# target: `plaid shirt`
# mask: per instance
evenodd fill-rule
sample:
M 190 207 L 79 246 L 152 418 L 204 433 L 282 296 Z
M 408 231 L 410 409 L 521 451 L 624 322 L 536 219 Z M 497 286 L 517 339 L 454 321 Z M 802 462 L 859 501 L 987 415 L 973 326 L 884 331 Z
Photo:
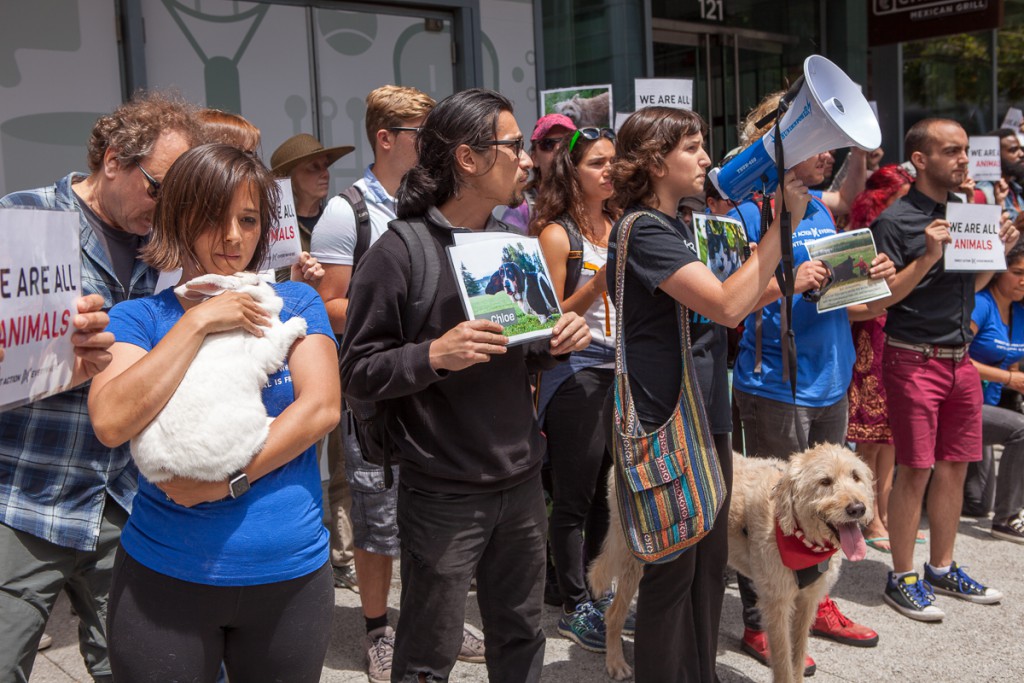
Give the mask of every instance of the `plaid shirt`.
M 128 512 L 137 487 L 137 472 L 126 444 L 112 450 L 100 443 L 93 431 L 87 409 L 88 383 L 71 390 L 0 414 L 0 523 L 65 547 L 88 551 L 96 548 L 105 500 L 107 493 Z M 80 215 L 80 236 L 82 260 L 81 280 L 83 295 L 98 293 L 104 297 L 106 310 L 119 302 L 152 294 L 158 274 L 140 260 L 136 262 L 127 292 L 118 281 L 106 251 L 82 214 L 70 184 L 85 177 L 73 172 L 52 186 L 10 194 L 0 200 L 0 207 L 77 211 Z

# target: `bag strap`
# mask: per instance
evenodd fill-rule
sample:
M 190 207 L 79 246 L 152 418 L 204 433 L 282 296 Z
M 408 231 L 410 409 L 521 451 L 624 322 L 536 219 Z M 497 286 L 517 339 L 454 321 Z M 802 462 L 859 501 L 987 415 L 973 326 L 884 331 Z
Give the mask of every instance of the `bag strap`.
M 436 246 L 430 235 L 425 221 L 419 218 L 409 220 L 397 219 L 389 222 L 389 229 L 395 231 L 403 241 L 410 256 L 410 274 L 409 289 L 410 295 L 402 312 L 402 322 L 403 336 L 406 341 L 413 341 L 422 330 L 437 296 L 441 271 L 441 265 Z
M 584 247 L 582 235 L 575 223 L 567 214 L 556 218 L 553 222 L 561 226 L 566 233 L 569 241 L 569 249 L 563 294 L 563 298 L 567 298 L 576 292 L 582 273 L 584 262 L 583 253 Z
M 371 240 L 371 223 L 368 210 L 363 193 L 357 186 L 353 185 L 341 191 L 338 196 L 346 200 L 352 208 L 356 219 L 356 243 L 353 254 L 353 270 L 369 247 Z
M 624 351 L 624 324 L 623 324 L 625 269 L 628 256 L 628 241 L 629 235 L 637 219 L 643 216 L 647 216 L 664 225 L 664 221 L 653 213 L 645 211 L 639 211 L 628 215 L 621 220 L 618 227 L 616 242 L 616 255 L 615 304 L 616 315 L 619 322 L 616 326 L 615 341 L 616 367 L 616 374 L 627 374 L 626 357 Z M 689 331 L 689 322 L 685 307 L 676 302 L 678 312 L 680 320 L 681 354 L 684 359 L 689 355 L 690 338 Z

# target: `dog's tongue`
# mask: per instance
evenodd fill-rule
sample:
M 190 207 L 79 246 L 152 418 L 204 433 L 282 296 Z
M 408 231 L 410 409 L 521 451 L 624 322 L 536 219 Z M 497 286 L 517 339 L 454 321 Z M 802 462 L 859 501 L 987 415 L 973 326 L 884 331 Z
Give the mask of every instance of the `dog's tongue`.
M 866 555 L 866 544 L 859 524 L 855 523 L 847 523 L 839 526 L 840 542 L 844 553 L 850 561 L 861 561 Z

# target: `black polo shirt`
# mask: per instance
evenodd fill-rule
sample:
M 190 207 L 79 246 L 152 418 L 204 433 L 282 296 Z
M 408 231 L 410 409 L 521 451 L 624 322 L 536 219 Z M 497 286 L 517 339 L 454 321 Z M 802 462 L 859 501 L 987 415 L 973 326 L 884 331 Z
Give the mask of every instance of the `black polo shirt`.
M 885 330 L 887 335 L 905 342 L 952 346 L 970 343 L 973 337 L 970 327 L 971 317 L 975 303 L 975 273 L 945 271 L 944 260 L 940 259 L 913 290 L 901 301 L 889 307 Z M 897 270 L 901 270 L 925 253 L 926 244 L 925 229 L 934 219 L 946 219 L 946 205 L 937 203 L 912 186 L 909 192 L 881 214 L 871 226 L 878 251 L 886 253 L 894 262 Z M 961 201 L 955 195 L 949 195 L 947 201 Z

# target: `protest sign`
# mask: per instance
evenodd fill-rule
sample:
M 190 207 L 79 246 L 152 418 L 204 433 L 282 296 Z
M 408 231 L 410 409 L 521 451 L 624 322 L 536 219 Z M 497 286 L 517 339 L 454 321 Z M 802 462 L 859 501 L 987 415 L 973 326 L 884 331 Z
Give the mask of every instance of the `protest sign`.
M 80 228 L 79 213 L 72 212 L 20 209 L 0 209 L 0 347 L 4 347 L 5 357 L 0 363 L 0 412 L 69 389 L 74 366 L 74 355 L 70 338 L 74 331 L 72 321 L 77 312 L 76 301 L 82 294 L 80 285 L 81 263 L 79 236 Z
M 1006 264 L 1003 244 L 999 237 L 999 229 L 1002 210 L 999 206 L 984 204 L 973 204 L 950 202 L 947 206 L 946 219 L 950 224 L 949 231 L 953 241 L 945 247 L 944 261 L 945 271 L 1001 271 L 1006 269 Z
M 577 86 L 545 90 L 541 90 L 539 99 L 540 116 L 555 113 L 564 115 L 571 119 L 578 128 L 589 127 L 608 128 L 614 123 L 612 88 L 611 84 L 603 85 Z
M 861 229 L 820 238 L 805 244 L 810 259 L 823 262 L 828 270 L 828 278 L 818 290 L 817 312 L 821 313 L 890 296 L 891 292 L 885 280 L 874 280 L 870 278 L 870 267 L 877 255 L 872 233 L 869 229 Z
M 636 78 L 635 83 L 635 109 L 640 109 L 647 106 L 664 106 L 688 110 L 692 109 L 693 80 L 689 79 Z
M 1023 146 L 1024 144 L 1024 132 L 1021 131 L 1021 126 L 1024 121 L 1024 111 L 1018 108 L 1010 107 L 1007 112 L 1002 123 L 1001 128 L 1009 128 L 1016 132 L 1018 139 Z
M 976 181 L 998 181 L 1002 177 L 1000 147 L 1000 139 L 995 136 L 970 136 L 969 141 L 969 175 Z
M 614 129 L 617 134 L 620 129 L 625 122 L 632 114 L 632 112 L 627 113 L 619 112 L 615 113 Z
M 266 258 L 259 270 L 282 268 L 288 268 L 299 260 L 301 249 L 298 224 L 290 178 L 277 179 L 281 195 L 276 224 L 271 227 L 269 233 L 269 250 Z

